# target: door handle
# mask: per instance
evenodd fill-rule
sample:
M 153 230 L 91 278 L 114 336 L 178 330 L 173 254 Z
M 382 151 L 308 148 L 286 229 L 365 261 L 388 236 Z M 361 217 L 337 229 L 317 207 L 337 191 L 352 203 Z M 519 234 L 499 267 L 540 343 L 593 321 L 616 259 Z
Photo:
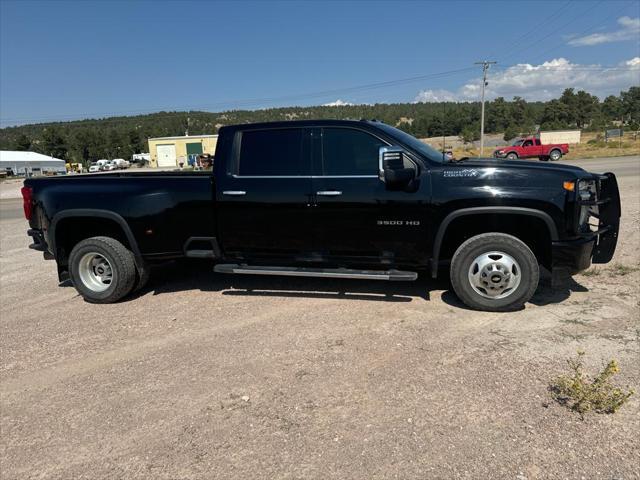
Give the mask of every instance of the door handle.
M 342 191 L 330 190 L 328 191 L 318 191 L 317 194 L 319 196 L 338 196 L 342 195 Z
M 241 196 L 246 195 L 246 191 L 222 191 L 223 195 L 237 196 Z

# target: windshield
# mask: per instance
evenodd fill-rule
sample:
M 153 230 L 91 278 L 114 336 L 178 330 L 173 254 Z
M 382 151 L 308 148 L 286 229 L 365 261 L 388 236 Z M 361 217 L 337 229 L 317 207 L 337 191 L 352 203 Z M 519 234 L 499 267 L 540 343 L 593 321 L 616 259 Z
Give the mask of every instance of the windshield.
M 523 140 L 522 139 L 518 139 L 516 140 L 510 145 L 515 146 L 520 146 L 522 144 Z
M 412 149 L 423 155 L 432 161 L 442 163 L 446 161 L 443 157 L 443 153 L 438 151 L 427 144 L 408 134 L 398 129 L 385 124 L 375 124 L 390 135 L 396 138 L 401 142 L 405 144 Z

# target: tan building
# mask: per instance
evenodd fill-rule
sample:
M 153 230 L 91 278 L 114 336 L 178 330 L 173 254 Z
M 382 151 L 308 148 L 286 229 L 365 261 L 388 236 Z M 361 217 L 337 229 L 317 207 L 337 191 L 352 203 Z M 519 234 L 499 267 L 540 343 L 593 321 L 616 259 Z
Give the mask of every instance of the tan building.
M 180 136 L 170 137 L 148 138 L 150 158 L 149 166 L 163 168 L 176 168 L 181 162 L 186 167 L 189 163 L 189 156 L 195 156 L 203 153 L 214 155 L 216 146 L 218 135 L 195 135 L 191 136 Z
M 564 143 L 571 144 L 579 144 L 581 141 L 581 130 L 562 130 L 560 131 L 540 131 L 539 136 L 540 140 L 543 145 L 552 144 L 560 144 Z

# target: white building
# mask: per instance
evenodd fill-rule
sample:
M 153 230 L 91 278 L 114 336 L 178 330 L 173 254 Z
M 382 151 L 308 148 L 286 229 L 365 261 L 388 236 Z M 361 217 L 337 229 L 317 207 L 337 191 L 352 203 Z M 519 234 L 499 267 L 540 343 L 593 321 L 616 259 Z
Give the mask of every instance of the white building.
M 66 174 L 65 161 L 37 153 L 26 151 L 0 151 L 0 171 L 7 172 L 7 175 L 23 175 L 28 176 L 32 175 L 55 174 Z
M 540 131 L 539 136 L 540 140 L 543 145 L 554 144 L 560 144 L 564 143 L 571 144 L 579 144 L 581 141 L 581 130 L 560 130 L 556 131 Z

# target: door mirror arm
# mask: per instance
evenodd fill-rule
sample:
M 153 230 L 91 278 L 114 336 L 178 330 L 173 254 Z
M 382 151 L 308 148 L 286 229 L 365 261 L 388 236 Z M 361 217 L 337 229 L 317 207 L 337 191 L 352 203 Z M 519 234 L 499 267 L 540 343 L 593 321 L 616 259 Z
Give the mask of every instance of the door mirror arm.
M 415 163 L 407 158 L 407 154 L 401 147 L 393 146 L 384 146 L 379 148 L 379 178 L 386 186 L 390 190 L 403 190 L 410 186 L 417 178 L 417 167 Z

